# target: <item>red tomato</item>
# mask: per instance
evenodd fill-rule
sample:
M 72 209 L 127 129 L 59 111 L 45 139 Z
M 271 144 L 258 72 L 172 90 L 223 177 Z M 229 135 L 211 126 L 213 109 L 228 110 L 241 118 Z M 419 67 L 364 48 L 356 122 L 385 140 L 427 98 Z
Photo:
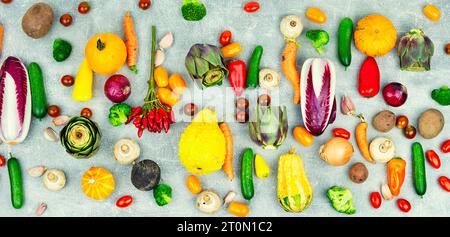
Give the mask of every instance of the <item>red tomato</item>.
M 372 192 L 370 196 L 370 201 L 372 205 L 375 209 L 378 209 L 381 205 L 382 201 L 381 196 L 379 192 Z
M 332 130 L 332 134 L 336 137 L 339 137 L 349 140 L 351 135 L 350 132 L 342 128 L 336 128 Z
M 260 7 L 260 4 L 258 2 L 254 1 L 250 2 L 249 2 L 244 5 L 244 11 L 249 12 L 247 13 L 252 13 L 258 11 Z
M 60 109 L 59 107 L 55 105 L 52 105 L 48 107 L 47 111 L 49 116 L 54 118 L 59 116 L 60 114 Z
M 412 125 L 408 125 L 404 130 L 404 133 L 405 137 L 409 139 L 413 139 L 416 135 L 416 128 L 413 126 Z
M 138 2 L 139 7 L 143 10 L 148 10 L 146 9 L 150 8 L 151 4 L 151 0 L 139 0 L 139 4 Z
M 359 79 L 358 90 L 361 96 L 367 97 L 371 97 L 375 96 L 379 93 L 380 87 L 380 73 L 376 60 L 372 57 L 367 57 L 367 58 L 363 63 L 361 66 L 359 74 Z
M 66 13 L 67 14 L 63 14 L 60 18 L 60 22 L 63 26 L 67 27 L 71 25 L 73 20 L 72 16 L 70 14 Z
M 70 75 L 64 75 L 61 79 L 61 84 L 67 87 L 69 87 L 73 85 L 74 83 L 74 77 Z
M 450 192 L 450 179 L 445 176 L 440 176 L 438 180 L 438 181 L 440 185 L 445 191 Z
M 230 44 L 232 39 L 232 32 L 228 30 L 226 30 L 222 32 L 219 39 L 220 44 L 224 46 Z
M 0 157 L 0 167 L 4 166 L 5 164 L 5 160 L 3 156 L 1 154 Z
M 132 196 L 128 195 L 124 196 L 123 196 L 119 198 L 116 202 L 116 206 L 120 208 L 125 208 L 131 205 L 133 201 L 133 200 Z
M 447 140 L 443 143 L 442 143 L 441 147 L 441 151 L 444 153 L 449 153 L 450 151 L 450 139 L 448 140 Z
M 236 114 L 236 120 L 240 123 L 247 123 L 249 118 L 249 116 L 247 112 L 248 111 L 238 111 Z
M 78 10 L 80 14 L 87 14 L 89 12 L 90 8 L 90 4 L 88 2 L 84 1 L 82 2 L 78 5 Z
M 14 0 L 1 0 L 2 3 L 8 4 L 12 2 Z
M 80 114 L 82 117 L 91 118 L 92 116 L 92 111 L 88 108 L 83 108 L 80 113 Z
M 403 212 L 407 213 L 408 212 L 411 210 L 411 204 L 405 199 L 400 198 L 400 199 L 397 200 L 397 205 L 399 209 Z
M 426 157 L 431 166 L 436 169 L 439 169 L 441 165 L 441 162 L 439 157 L 437 153 L 433 150 L 428 150 L 426 153 Z

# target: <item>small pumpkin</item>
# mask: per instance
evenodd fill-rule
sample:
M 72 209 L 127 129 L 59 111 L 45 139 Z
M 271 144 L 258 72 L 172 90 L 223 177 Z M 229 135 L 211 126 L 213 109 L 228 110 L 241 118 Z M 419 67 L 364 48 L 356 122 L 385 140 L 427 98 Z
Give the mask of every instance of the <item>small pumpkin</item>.
M 395 47 L 397 38 L 397 32 L 392 22 L 388 18 L 383 15 L 379 14 L 371 14 L 361 19 L 357 24 L 354 35 L 354 39 L 356 48 L 360 51 L 368 56 L 374 57 L 378 56 L 382 56 L 386 54 Z
M 110 33 L 103 33 L 95 35 L 90 39 L 86 45 L 85 50 L 85 55 L 89 65 L 92 70 L 97 73 L 103 75 L 107 75 L 112 74 L 118 71 L 125 63 L 127 56 L 126 48 L 125 44 L 122 39 L 118 36 L 114 34 Z
M 115 188 L 115 181 L 112 173 L 105 169 L 100 167 L 92 167 L 84 173 L 82 177 L 81 183 L 82 189 L 85 195 L 95 200 L 101 200 L 105 199 L 112 194 Z

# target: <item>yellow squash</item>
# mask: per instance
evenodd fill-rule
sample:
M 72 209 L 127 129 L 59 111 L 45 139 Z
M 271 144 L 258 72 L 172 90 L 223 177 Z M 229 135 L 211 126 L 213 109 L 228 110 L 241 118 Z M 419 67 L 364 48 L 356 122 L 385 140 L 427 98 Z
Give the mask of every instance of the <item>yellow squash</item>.
M 358 22 L 354 34 L 354 39 L 356 48 L 360 51 L 368 56 L 374 57 L 378 56 L 382 56 L 386 54 L 395 47 L 397 38 L 397 32 L 394 26 L 390 20 L 383 15 L 379 14 L 373 14 L 365 17 Z
M 72 93 L 72 97 L 74 101 L 83 102 L 89 101 L 92 97 L 93 76 L 93 72 L 90 68 L 86 59 L 83 59 L 83 60 L 76 76 Z
M 91 69 L 95 72 L 102 75 L 107 75 L 112 74 L 118 71 L 125 63 L 127 56 L 126 48 L 125 44 L 122 39 L 118 36 L 114 34 L 110 33 L 95 34 L 87 43 L 85 49 L 85 55 Z
M 295 149 L 293 147 L 288 154 L 284 154 L 280 156 L 278 164 L 278 200 L 284 210 L 290 212 L 301 212 L 307 208 L 311 204 L 313 195 L 313 189 L 309 182 L 304 169 L 303 162 L 300 156 L 294 153 Z

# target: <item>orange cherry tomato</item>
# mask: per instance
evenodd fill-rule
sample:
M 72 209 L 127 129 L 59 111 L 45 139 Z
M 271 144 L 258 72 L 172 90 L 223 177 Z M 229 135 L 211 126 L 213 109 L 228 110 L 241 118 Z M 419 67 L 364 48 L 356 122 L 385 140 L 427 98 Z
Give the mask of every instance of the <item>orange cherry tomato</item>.
M 400 199 L 397 200 L 397 205 L 401 211 L 406 213 L 410 211 L 411 209 L 411 205 L 408 200 L 400 198 Z
M 184 93 L 186 89 L 186 84 L 185 80 L 180 74 L 176 73 L 174 73 L 169 77 L 168 82 L 170 89 L 177 94 L 180 95 Z
M 202 186 L 200 181 L 197 176 L 193 175 L 191 175 L 187 177 L 186 182 L 186 186 L 189 191 L 193 194 L 197 194 L 201 192 L 202 190 Z
M 231 43 L 221 48 L 222 55 L 226 58 L 232 58 L 240 54 L 242 51 L 241 45 L 239 43 L 233 42 L 235 43 Z
M 438 180 L 438 181 L 440 185 L 445 191 L 450 192 L 450 179 L 448 177 L 444 176 L 440 176 Z
M 225 46 L 231 43 L 232 37 L 232 32 L 228 30 L 226 30 L 222 32 L 220 36 L 219 41 L 222 46 Z
M 169 74 L 167 70 L 163 67 L 161 66 L 159 66 L 155 68 L 154 73 L 154 78 L 155 82 L 158 87 L 167 87 L 169 83 Z
M 260 8 L 260 4 L 258 2 L 254 1 L 250 2 L 249 2 L 244 5 L 244 11 L 248 12 L 249 13 L 253 13 L 259 10 Z
M 332 130 L 332 132 L 335 137 L 339 137 L 343 138 L 347 140 L 349 140 L 351 135 L 350 132 L 342 128 L 336 128 Z
M 312 134 L 307 131 L 306 128 L 305 128 L 301 126 L 298 126 L 294 128 L 293 133 L 294 138 L 301 144 L 304 146 L 309 146 L 314 142 L 314 138 Z
M 175 93 L 170 90 L 171 89 L 163 88 L 158 88 L 157 93 L 157 95 L 159 99 L 163 104 L 168 105 L 173 107 L 178 101 L 179 100 L 179 96 Z
M 325 23 L 327 19 L 327 17 L 324 12 L 320 9 L 315 7 L 309 7 L 306 12 L 306 16 L 310 21 L 321 24 Z
M 381 196 L 379 192 L 372 192 L 370 196 L 370 201 L 372 205 L 375 209 L 378 209 L 381 205 L 382 201 Z
M 250 211 L 249 207 L 245 204 L 241 202 L 235 201 L 233 202 L 231 202 L 228 207 L 227 210 L 229 213 L 238 217 L 246 217 Z
M 433 150 L 428 150 L 426 153 L 426 157 L 431 166 L 436 169 L 439 169 L 441 165 L 441 162 L 439 157 L 437 153 Z
M 432 21 L 439 21 L 441 16 L 441 12 L 440 11 L 437 7 L 432 4 L 428 4 L 423 8 L 423 12 L 426 17 Z
M 116 201 L 116 206 L 120 208 L 125 208 L 131 205 L 133 201 L 133 200 L 132 196 L 128 195 L 124 196 L 123 196 Z

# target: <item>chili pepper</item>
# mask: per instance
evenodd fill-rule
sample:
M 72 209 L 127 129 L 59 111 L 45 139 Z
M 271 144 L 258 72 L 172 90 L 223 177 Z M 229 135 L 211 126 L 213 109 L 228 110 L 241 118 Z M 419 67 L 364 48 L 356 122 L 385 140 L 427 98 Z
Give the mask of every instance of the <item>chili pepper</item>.
M 259 78 L 259 68 L 261 59 L 263 52 L 263 48 L 260 44 L 254 48 L 250 61 L 250 63 L 248 69 L 248 73 L 246 83 L 246 87 L 249 88 L 255 88 L 258 86 Z
M 139 127 L 141 122 L 141 118 L 142 119 L 139 115 L 137 118 L 136 116 L 133 122 L 133 126 L 134 125 L 137 127 Z
M 232 32 L 228 30 L 226 30 L 222 32 L 219 39 L 220 44 L 224 46 L 230 44 L 231 42 L 232 36 Z
M 5 164 L 5 160 L 3 156 L 1 154 L 0 157 L 0 167 L 4 166 Z
M 260 4 L 259 3 L 255 1 L 253 1 L 246 3 L 244 6 L 244 11 L 248 12 L 249 13 L 253 13 L 259 10 L 260 6 Z
M 163 125 L 165 133 L 167 133 L 169 129 L 169 123 L 168 119 L 164 119 L 163 121 Z
M 148 126 L 148 120 L 146 116 L 144 117 L 143 117 L 142 122 L 142 126 L 145 130 Z
M 449 153 L 450 151 L 450 139 L 442 143 L 441 147 L 441 151 L 444 153 Z
M 445 191 L 450 192 L 450 179 L 448 177 L 444 176 L 440 176 L 438 180 L 438 181 L 440 185 Z
M 406 199 L 402 199 L 402 198 L 397 200 L 397 205 L 401 211 L 406 213 L 410 211 L 411 209 L 411 204 Z
M 335 128 L 332 130 L 332 134 L 336 137 L 339 137 L 349 140 L 351 135 L 350 136 L 350 132 L 342 128 Z
M 426 157 L 431 166 L 436 169 L 439 169 L 441 165 L 441 162 L 439 157 L 437 153 L 433 150 L 428 150 L 426 153 Z
M 400 193 L 405 177 L 405 172 L 406 162 L 402 159 L 397 157 L 392 159 L 388 162 L 387 169 L 387 173 L 388 185 L 391 192 L 393 196 L 398 196 Z
M 237 60 L 233 61 L 228 64 L 229 76 L 228 75 L 229 82 L 237 97 L 241 96 L 244 90 L 246 83 L 246 66 L 244 61 L 240 60 Z
M 153 132 L 152 131 L 151 127 L 152 129 L 153 120 L 150 116 L 150 113 L 147 117 L 147 126 L 148 124 L 147 128 L 149 132 Z
M 372 97 L 377 95 L 380 89 L 380 73 L 376 60 L 372 57 L 367 57 L 367 58 L 363 63 L 361 66 L 359 74 L 359 79 L 358 90 L 360 94 L 361 95 L 365 97 Z
M 142 113 L 142 108 L 140 107 L 135 107 L 137 108 L 132 108 L 132 112 L 128 117 L 128 119 L 126 123 L 124 124 L 129 124 L 136 116 L 140 115 L 141 111 Z
M 370 196 L 370 201 L 372 205 L 375 209 L 378 209 L 381 205 L 382 201 L 381 196 L 379 192 L 372 192 Z
M 144 130 L 141 126 L 140 128 L 139 126 L 137 134 L 139 138 L 142 136 Z
M 173 111 L 174 110 L 170 110 L 169 114 L 168 118 L 169 116 L 169 120 L 171 124 L 174 123 L 175 123 L 175 119 Z

